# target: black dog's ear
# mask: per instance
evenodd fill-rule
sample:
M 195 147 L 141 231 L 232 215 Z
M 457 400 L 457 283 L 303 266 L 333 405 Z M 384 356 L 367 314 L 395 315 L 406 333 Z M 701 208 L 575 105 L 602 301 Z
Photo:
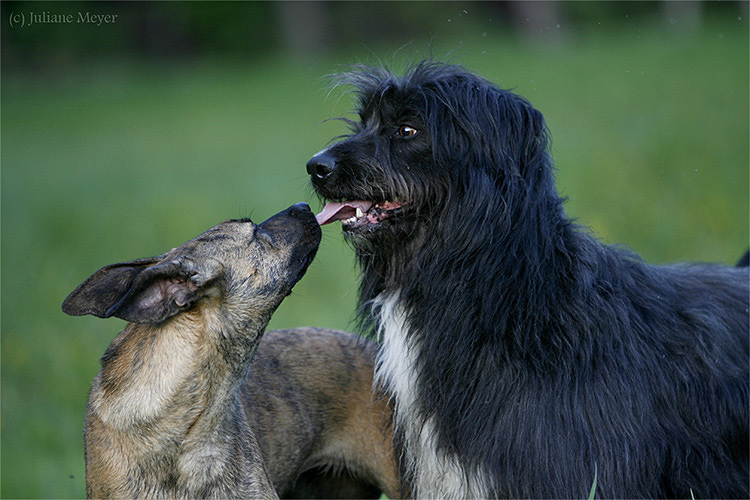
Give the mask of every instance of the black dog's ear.
M 191 305 L 201 296 L 201 291 L 179 261 L 173 260 L 164 262 L 160 257 L 156 257 L 106 266 L 95 273 L 75 289 L 63 302 L 62 309 L 67 314 L 76 316 L 90 314 L 101 318 L 116 317 L 138 323 L 158 323 L 165 320 Z

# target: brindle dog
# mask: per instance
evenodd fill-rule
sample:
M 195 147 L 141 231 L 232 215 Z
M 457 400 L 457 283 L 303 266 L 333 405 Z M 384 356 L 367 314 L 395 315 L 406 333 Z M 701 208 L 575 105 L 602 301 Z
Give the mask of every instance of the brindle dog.
M 375 346 L 346 333 L 309 329 L 273 333 L 261 344 L 260 340 L 271 315 L 305 272 L 320 243 L 320 230 L 307 204 L 297 204 L 257 226 L 247 219 L 224 222 L 162 256 L 106 266 L 84 281 L 63 303 L 63 311 L 72 315 L 116 316 L 130 322 L 108 347 L 89 396 L 85 423 L 86 483 L 88 497 L 274 498 L 278 494 L 290 496 L 377 496 L 379 491 L 398 497 L 399 483 L 393 450 L 389 404 L 371 390 Z M 332 476 L 343 469 L 353 473 Z

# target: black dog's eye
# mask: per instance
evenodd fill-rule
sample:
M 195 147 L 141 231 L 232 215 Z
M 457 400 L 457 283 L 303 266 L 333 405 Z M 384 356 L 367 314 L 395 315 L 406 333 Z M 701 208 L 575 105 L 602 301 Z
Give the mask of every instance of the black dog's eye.
M 395 134 L 400 137 L 407 138 L 415 136 L 418 132 L 418 130 L 408 125 L 401 125 L 397 130 Z

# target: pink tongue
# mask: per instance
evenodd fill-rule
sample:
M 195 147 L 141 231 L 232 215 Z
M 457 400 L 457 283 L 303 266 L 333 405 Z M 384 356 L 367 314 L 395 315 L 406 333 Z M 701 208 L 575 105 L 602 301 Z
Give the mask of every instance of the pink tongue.
M 358 208 L 362 210 L 362 212 L 367 212 L 371 207 L 373 203 L 368 201 L 348 201 L 350 202 L 337 203 L 333 202 L 327 203 L 321 212 L 315 216 L 319 225 L 324 225 L 339 220 L 344 220 L 356 215 L 356 209 Z

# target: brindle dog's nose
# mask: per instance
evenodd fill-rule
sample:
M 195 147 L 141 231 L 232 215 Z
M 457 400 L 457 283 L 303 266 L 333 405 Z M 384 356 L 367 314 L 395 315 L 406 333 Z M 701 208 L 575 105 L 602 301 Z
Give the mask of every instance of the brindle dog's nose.
M 336 167 L 336 159 L 326 152 L 322 152 L 317 154 L 307 162 L 306 168 L 309 175 L 318 180 L 324 180 L 332 174 Z

